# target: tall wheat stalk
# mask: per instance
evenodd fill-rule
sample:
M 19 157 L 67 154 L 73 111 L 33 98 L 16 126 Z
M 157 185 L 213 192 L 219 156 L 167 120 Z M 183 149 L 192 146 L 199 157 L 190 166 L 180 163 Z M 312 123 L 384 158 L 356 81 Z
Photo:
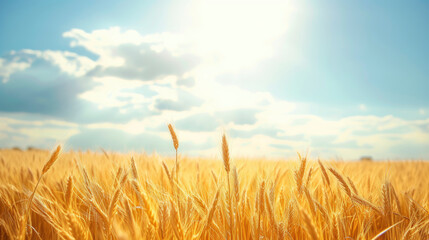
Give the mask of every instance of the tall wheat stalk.
M 264 204 L 265 186 L 265 180 L 262 180 L 259 187 L 258 201 L 258 208 L 257 206 L 258 212 L 258 221 L 257 232 L 257 236 L 258 240 L 260 238 L 261 226 L 261 216 L 263 215 L 264 211 Z
M 178 165 L 178 152 L 179 142 L 177 136 L 173 127 L 171 124 L 168 124 L 169 131 L 173 142 L 173 145 L 175 149 L 175 164 L 176 176 L 176 180 L 177 182 L 179 168 Z
M 42 172 L 35 186 L 33 191 L 28 200 L 28 201 L 24 216 L 21 220 L 21 225 L 20 232 L 18 236 L 18 239 L 25 239 L 25 235 L 26 231 L 27 223 L 31 210 L 32 201 L 35 193 L 40 182 L 45 173 L 48 171 L 58 158 L 61 152 L 61 145 L 58 145 L 54 152 L 51 154 L 50 158 L 43 167 Z
M 225 134 L 222 137 L 222 153 L 225 170 L 227 174 L 228 192 L 228 203 L 229 217 L 230 233 L 231 239 L 234 239 L 233 231 L 234 227 L 234 221 L 232 207 L 231 189 L 230 182 L 230 168 L 231 170 L 230 164 L 230 160 L 229 149 L 227 141 Z

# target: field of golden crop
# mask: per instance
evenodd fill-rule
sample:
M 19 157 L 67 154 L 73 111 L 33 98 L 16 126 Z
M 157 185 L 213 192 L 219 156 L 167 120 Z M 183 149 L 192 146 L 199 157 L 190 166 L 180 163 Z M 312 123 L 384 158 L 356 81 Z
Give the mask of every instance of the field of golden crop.
M 218 149 L 224 159 L 210 159 L 188 158 L 179 153 L 177 164 L 174 158 L 168 158 L 156 155 L 83 152 L 53 152 L 33 150 L 29 151 L 0 150 L 0 239 L 374 239 L 429 239 L 429 163 L 424 161 L 354 162 L 316 161 L 299 156 L 293 161 L 230 159 L 227 142 L 223 139 L 222 149 Z M 40 178 L 40 184 L 34 189 Z

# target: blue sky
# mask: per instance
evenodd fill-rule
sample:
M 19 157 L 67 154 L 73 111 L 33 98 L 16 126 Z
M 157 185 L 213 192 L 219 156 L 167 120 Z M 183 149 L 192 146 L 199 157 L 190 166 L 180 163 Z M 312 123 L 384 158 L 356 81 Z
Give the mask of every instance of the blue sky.
M 314 157 L 356 159 L 363 155 L 371 155 L 377 158 L 429 158 L 429 27 L 429 3 L 424 1 L 361 1 L 357 2 L 327 1 L 312 3 L 297 1 L 236 1 L 1 1 L 0 9 L 0 147 L 31 146 L 50 148 L 59 141 L 70 149 L 97 149 L 101 147 L 121 151 L 154 151 L 171 155 L 171 145 L 166 125 L 171 122 L 176 126 L 185 154 L 211 156 L 218 154 L 221 133 L 225 131 L 231 139 L 233 154 L 243 156 L 293 157 L 296 151 L 310 150 Z

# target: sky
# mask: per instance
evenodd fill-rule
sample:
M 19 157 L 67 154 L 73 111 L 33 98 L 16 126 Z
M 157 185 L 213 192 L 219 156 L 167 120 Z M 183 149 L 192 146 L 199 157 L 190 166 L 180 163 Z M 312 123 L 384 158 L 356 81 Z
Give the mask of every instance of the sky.
M 66 149 L 98 151 L 102 148 L 113 151 L 157 153 L 171 155 L 174 151 L 167 127 L 168 122 L 175 126 L 180 143 L 179 153 L 194 156 L 219 156 L 221 136 L 227 134 L 233 156 L 289 158 L 296 157 L 296 152 L 310 152 L 311 156 L 329 159 L 358 159 L 362 156 L 371 156 L 376 159 L 429 159 L 429 2 L 425 1 L 307 1 L 109 1 L 0 0 L 0 147 L 33 147 L 50 149 L 60 142 Z

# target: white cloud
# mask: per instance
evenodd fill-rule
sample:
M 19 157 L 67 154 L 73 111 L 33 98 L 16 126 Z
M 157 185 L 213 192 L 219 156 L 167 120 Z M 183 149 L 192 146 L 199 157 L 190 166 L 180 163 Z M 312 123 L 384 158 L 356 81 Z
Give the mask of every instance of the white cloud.
M 220 62 L 226 62 L 229 54 L 236 54 L 227 46 L 222 46 L 222 48 L 207 52 L 201 49 L 195 42 L 202 43 L 207 40 L 201 41 L 200 36 L 206 34 L 196 31 L 197 35 L 190 34 L 182 36 L 165 33 L 142 36 L 137 32 L 132 30 L 122 31 L 117 27 L 93 31 L 89 33 L 79 29 L 73 29 L 62 36 L 72 39 L 71 46 L 82 46 L 90 51 L 99 55 L 96 65 L 105 68 L 111 66 L 121 66 L 125 63 L 123 58 L 116 58 L 113 53 L 117 47 L 125 44 L 137 46 L 148 44 L 152 50 L 158 51 L 169 50 L 173 55 L 190 54 L 196 54 L 205 61 L 182 75 L 170 75 L 149 83 L 151 88 L 157 95 L 150 98 L 144 98 L 128 93 L 124 95 L 121 91 L 127 87 L 118 86 L 120 81 L 118 77 L 116 86 L 107 83 L 113 78 L 107 75 L 104 79 L 92 77 L 94 81 L 102 84 L 95 88 L 80 95 L 80 98 L 96 103 L 101 107 L 122 107 L 131 101 L 118 100 L 124 97 L 132 98 L 133 104 L 143 103 L 148 100 L 152 101 L 150 109 L 155 110 L 153 103 L 158 99 L 177 101 L 177 89 L 186 88 L 175 85 L 176 80 L 184 77 L 196 79 L 195 85 L 185 90 L 202 101 L 200 106 L 195 109 L 193 113 L 223 111 L 244 108 L 273 108 L 270 104 L 277 105 L 275 108 L 282 108 L 282 112 L 293 107 L 293 103 L 278 103 L 268 92 L 254 92 L 245 90 L 238 86 L 220 84 L 215 80 L 218 75 L 228 71 L 210 60 L 214 57 Z M 269 45 L 270 41 L 284 33 L 286 29 L 283 24 L 268 30 L 265 25 L 259 24 L 255 27 L 261 28 L 266 34 L 250 37 L 253 33 L 249 27 L 247 43 L 233 43 L 229 35 L 229 46 L 235 49 L 241 47 L 247 50 L 255 49 L 253 45 L 263 43 Z M 270 14 L 266 20 L 264 17 L 264 24 L 272 23 L 278 25 L 277 20 L 283 19 L 284 9 L 292 10 L 285 5 L 276 2 L 270 4 L 268 8 L 280 14 Z M 257 11 L 262 10 L 268 6 L 258 3 L 253 3 L 244 9 L 248 13 L 249 18 L 235 24 L 243 24 Z M 253 51 L 250 55 L 247 51 L 245 59 L 253 58 L 257 55 Z M 206 22 L 200 30 L 209 26 L 211 22 Z M 218 56 L 218 50 L 223 50 L 223 56 Z M 217 8 L 224 9 L 216 3 L 211 3 Z M 197 6 L 206 9 L 207 6 Z M 212 30 L 218 32 L 218 28 Z M 205 42 L 209 46 L 211 42 Z M 239 60 L 232 57 L 234 61 Z M 248 26 L 253 25 L 248 22 Z
M 108 29 L 95 30 L 90 33 L 85 32 L 84 30 L 78 29 L 73 29 L 63 34 L 63 37 L 72 38 L 71 45 L 72 47 L 79 46 L 85 47 L 88 50 L 101 56 L 109 54 L 108 50 L 112 47 L 118 46 L 124 44 L 132 44 L 137 45 L 143 42 L 144 38 L 135 30 L 129 30 L 122 32 L 119 27 L 112 27 Z
M 97 62 L 97 64 L 103 67 L 116 66 L 122 66 L 124 63 L 124 59 L 114 56 L 114 51 L 116 47 L 123 45 L 130 45 L 139 46 L 143 44 L 149 45 L 152 50 L 159 52 L 166 50 L 171 52 L 175 55 L 180 55 L 182 52 L 179 46 L 181 44 L 182 40 L 180 36 L 167 33 L 161 33 L 142 36 L 136 30 L 129 30 L 123 31 L 118 27 L 112 27 L 108 29 L 95 30 L 89 33 L 79 29 L 73 29 L 63 34 L 63 37 L 70 38 L 72 39 L 71 44 L 72 47 L 81 46 L 93 53 L 99 55 Z
M 96 104 L 101 108 L 117 107 L 121 107 L 125 106 L 129 104 L 138 105 L 144 103 L 148 103 L 148 99 L 145 98 L 144 95 L 138 94 L 131 92 L 124 92 L 127 90 L 131 90 L 135 88 L 140 87 L 144 85 L 144 83 L 140 81 L 124 80 L 120 78 L 116 77 L 106 76 L 108 77 L 93 77 L 92 80 L 98 84 L 96 87 L 79 95 L 80 98 Z
M 120 27 L 87 32 L 76 28 L 64 33 L 64 37 L 72 39 L 71 46 L 81 46 L 99 56 L 96 61 L 69 51 L 51 51 L 25 50 L 10 54 L 10 59 L 0 59 L 0 77 L 7 81 L 13 72 L 25 70 L 36 59 L 42 59 L 54 65 L 77 81 L 90 81 L 94 86 L 73 96 L 100 109 L 110 109 L 119 115 L 130 116 L 129 120 L 124 123 L 113 122 L 110 116 L 90 124 L 61 121 L 52 116 L 48 120 L 34 121 L 0 117 L 0 136 L 10 136 L 11 144 L 33 144 L 42 139 L 41 144 L 50 144 L 53 139 L 66 140 L 82 134 L 81 128 L 97 133 L 104 130 L 115 130 L 130 139 L 145 139 L 149 133 L 166 142 L 170 137 L 165 125 L 172 122 L 186 121 L 196 116 L 200 119 L 213 119 L 210 130 L 196 131 L 177 128 L 180 141 L 191 143 L 184 153 L 209 155 L 219 153 L 220 132 L 242 133 L 230 138 L 231 152 L 236 156 L 294 156 L 297 150 L 314 149 L 314 154 L 319 154 L 323 157 L 333 157 L 338 154 L 346 158 L 358 158 L 362 155 L 372 155 L 377 158 L 397 156 L 397 152 L 392 151 L 405 141 L 416 146 L 427 144 L 429 137 L 429 120 L 412 121 L 390 116 L 354 116 L 336 119 L 328 119 L 310 113 L 306 114 L 298 113 L 301 104 L 278 99 L 268 92 L 247 90 L 242 86 L 220 83 L 215 79 L 226 72 L 242 70 L 272 55 L 272 42 L 287 32 L 287 20 L 292 17 L 294 9 L 286 5 L 263 5 L 251 3 L 242 10 L 240 4 L 209 2 L 197 6 L 201 11 L 200 22 L 194 26 L 195 32 L 191 34 L 178 35 L 159 33 L 144 36 L 133 30 L 121 31 Z M 182 56 L 195 56 L 202 61 L 176 68 L 178 64 L 188 60 Z M 184 78 L 196 79 L 192 86 L 182 86 L 176 82 Z M 236 19 L 235 13 L 243 10 L 243 19 Z M 359 107 L 363 114 L 368 108 L 362 103 Z M 134 59 L 149 61 L 129 64 Z M 210 11 L 224 16 L 216 19 Z M 219 24 L 225 28 L 212 29 Z M 416 157 L 425 154 L 423 150 Z M 284 12 L 293 12 L 290 16 Z M 426 114 L 422 108 L 420 114 Z M 100 114 L 95 110 L 94 115 Z
M 67 51 L 55 51 L 49 50 L 41 51 L 35 50 L 26 49 L 16 52 L 12 51 L 7 55 L 7 59 L 3 58 L 0 58 L 0 75 L 3 79 L 3 84 L 9 80 L 11 74 L 27 69 L 38 59 L 42 59 L 53 64 L 53 65 L 58 67 L 61 71 L 73 76 L 78 77 L 84 76 L 87 72 L 95 67 L 95 62 L 87 57 L 79 55 L 75 53 Z
M 0 58 L 0 79 L 2 79 L 2 82 L 5 83 L 9 80 L 9 78 L 12 74 L 16 72 L 21 71 L 31 66 L 31 61 L 22 62 L 17 58 L 13 58 L 12 61 L 7 61 L 6 59 Z M 14 53 L 13 51 L 12 54 Z
M 79 77 L 84 76 L 87 72 L 95 67 L 95 62 L 87 57 L 81 56 L 75 53 L 66 51 L 63 52 L 59 51 L 52 51 L 48 50 L 46 51 L 40 51 L 38 55 L 48 61 L 53 63 L 53 64 L 58 66 L 62 71 L 74 76 Z

